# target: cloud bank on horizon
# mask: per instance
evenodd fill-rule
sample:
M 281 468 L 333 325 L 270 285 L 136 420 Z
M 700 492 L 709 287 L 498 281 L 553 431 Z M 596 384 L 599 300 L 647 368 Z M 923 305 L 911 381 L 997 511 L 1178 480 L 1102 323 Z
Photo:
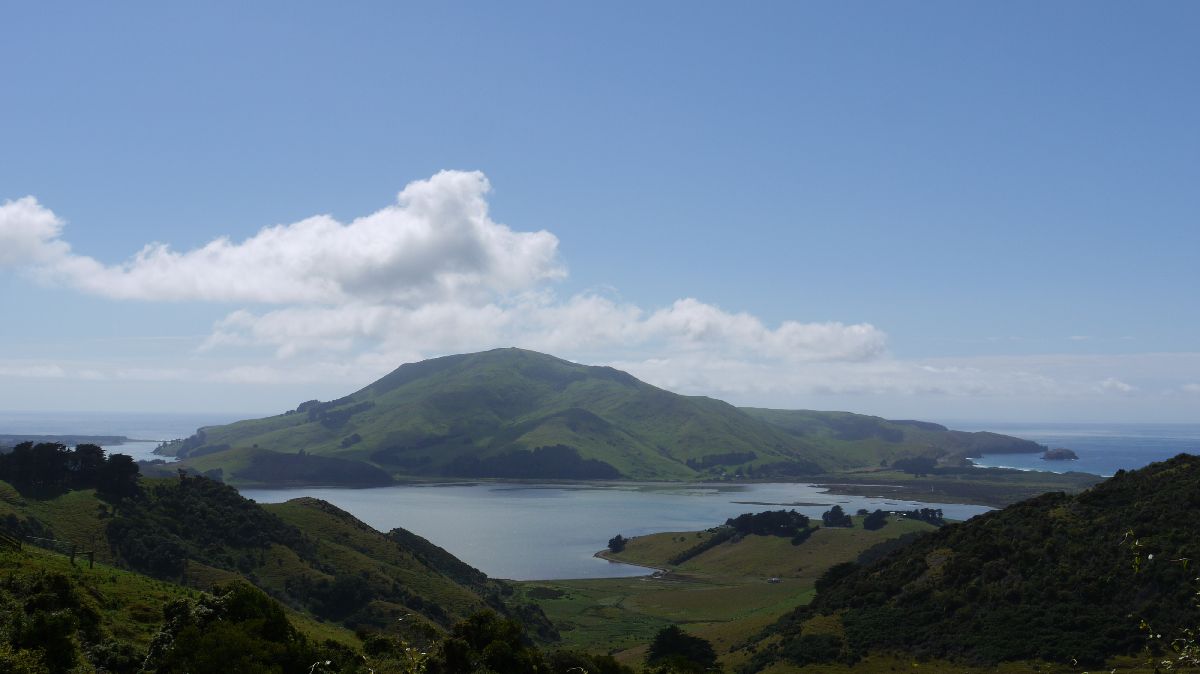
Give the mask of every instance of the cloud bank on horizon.
M 344 224 L 323 214 L 289 224 L 267 226 L 240 243 L 221 237 L 201 247 L 180 253 L 164 243 L 150 243 L 120 264 L 108 264 L 75 252 L 64 237 L 65 222 L 31 196 L 0 204 L 0 265 L 53 285 L 112 300 L 152 302 L 199 302 L 244 305 L 218 320 L 196 354 L 224 354 L 221 368 L 166 366 L 133 369 L 100 363 L 0 361 L 0 377 L 150 380 L 202 380 L 245 383 L 344 381 L 347 386 L 364 384 L 404 362 L 451 353 L 515 345 L 592 363 L 613 364 L 661 387 L 763 404 L 796 396 L 930 395 L 969 398 L 1034 396 L 1042 398 L 1129 397 L 1153 388 L 1158 395 L 1195 396 L 1200 393 L 1200 357 L 1196 354 L 900 360 L 889 354 L 887 333 L 869 323 L 785 321 L 772 327 L 749 313 L 735 313 L 694 298 L 682 298 L 664 307 L 644 308 L 597 291 L 559 298 L 553 284 L 568 274 L 554 233 L 517 231 L 490 219 L 487 200 L 490 184 L 482 172 L 446 171 L 406 185 L 392 205 Z M 1152 379 L 1150 388 L 1135 379 Z

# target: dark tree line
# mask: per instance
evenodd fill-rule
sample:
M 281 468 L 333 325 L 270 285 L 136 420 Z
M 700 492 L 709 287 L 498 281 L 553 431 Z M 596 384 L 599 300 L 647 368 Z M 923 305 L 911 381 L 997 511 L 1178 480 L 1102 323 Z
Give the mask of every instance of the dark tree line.
M 484 477 L 530 479 L 617 479 L 622 475 L 614 466 L 596 459 L 583 459 L 575 448 L 561 444 L 537 448 L 533 450 L 516 449 L 502 454 L 480 458 L 472 455 L 459 456 L 449 465 L 448 474 L 465 477 Z
M 24 494 L 36 497 L 51 497 L 73 489 L 95 489 L 107 496 L 117 498 L 135 495 L 138 491 L 138 466 L 130 456 L 122 454 L 108 454 L 100 447 L 93 444 L 79 444 L 73 450 L 60 443 L 38 443 L 27 442 L 16 445 L 11 452 L 0 455 L 0 479 L 8 482 Z
M 891 467 L 898 470 L 920 477 L 936 472 L 937 466 L 937 461 L 935 458 L 926 456 L 918 456 L 899 459 L 892 462 Z
M 792 537 L 809 528 L 811 522 L 808 517 L 793 510 L 768 511 L 756 514 L 748 513 L 727 520 L 726 524 L 734 528 L 740 535 L 764 535 Z
M 913 519 L 925 522 L 934 526 L 940 527 L 946 524 L 942 509 L 921 508 L 907 511 L 901 511 L 894 513 L 902 518 Z

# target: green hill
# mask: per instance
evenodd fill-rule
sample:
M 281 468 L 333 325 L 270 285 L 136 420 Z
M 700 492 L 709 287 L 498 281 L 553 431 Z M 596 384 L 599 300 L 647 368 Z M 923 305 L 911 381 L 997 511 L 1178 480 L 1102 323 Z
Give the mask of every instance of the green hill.
M 959 455 L 987 443 L 1013 451 L 1040 451 L 1040 446 L 1004 436 L 952 432 L 930 423 L 894 422 L 854 414 L 741 409 L 715 399 L 680 395 L 658 388 L 612 368 L 581 365 L 521 349 L 502 349 L 445 357 L 405 365 L 360 391 L 330 402 L 309 401 L 277 416 L 199 429 L 195 435 L 163 448 L 196 472 L 220 470 L 224 480 L 238 484 L 379 484 L 393 475 L 518 478 L 605 479 L 623 478 L 677 480 L 741 474 L 756 477 L 795 477 L 868 466 L 902 457 Z
M 873 563 L 837 565 L 819 580 L 815 601 L 794 611 L 755 640 L 752 672 L 781 662 L 796 665 L 854 661 L 866 656 L 892 653 L 979 665 L 1035 660 L 1063 664 L 1098 665 L 1113 657 L 1139 653 L 1148 643 L 1141 621 L 1152 628 L 1152 644 L 1166 644 L 1200 624 L 1194 563 L 1200 548 L 1200 458 L 1184 455 L 1135 471 L 1123 472 L 1079 495 L 1049 493 L 932 533 Z
M 382 534 L 327 502 L 307 497 L 263 507 L 218 481 L 181 474 L 169 479 L 140 479 L 126 456 L 109 464 L 101 449 L 85 445 L 72 450 L 49 443 L 18 446 L 0 462 L 0 492 L 0 672 L 17 674 L 174 672 L 200 674 L 233 672 L 451 674 L 470 671 L 563 674 L 574 671 L 633 674 L 608 657 L 572 651 L 541 652 L 533 644 L 559 642 L 558 634 L 538 607 L 519 598 L 513 585 L 489 578 L 423 538 L 399 528 Z
M 264 506 L 239 496 L 235 489 L 204 477 L 142 480 L 138 495 L 115 500 L 90 489 L 72 490 L 50 498 L 31 498 L 0 481 L 0 530 L 64 542 L 58 547 L 74 545 L 80 550 L 94 550 L 96 560 L 181 585 L 203 589 L 239 580 L 247 580 L 298 613 L 353 629 L 390 630 L 402 625 L 408 638 L 424 638 L 484 609 L 519 618 L 547 641 L 557 637 L 537 609 L 510 601 L 511 587 L 491 579 L 421 537 L 399 528 L 384 535 L 326 502 L 308 498 Z

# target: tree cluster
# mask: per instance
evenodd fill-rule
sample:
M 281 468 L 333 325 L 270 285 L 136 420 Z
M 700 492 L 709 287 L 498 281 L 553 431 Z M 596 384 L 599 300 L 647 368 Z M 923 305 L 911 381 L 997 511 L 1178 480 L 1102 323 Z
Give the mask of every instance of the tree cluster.
M 887 513 L 877 508 L 876 510 L 866 515 L 863 520 L 863 528 L 867 530 L 878 530 L 887 524 Z
M 746 513 L 727 520 L 726 525 L 732 527 L 741 535 L 752 535 L 794 537 L 809 529 L 811 523 L 808 517 L 793 510 L 780 510 L 757 513 Z
M 73 489 L 93 489 L 110 498 L 121 498 L 135 495 L 138 491 L 138 466 L 130 456 L 122 454 L 108 454 L 100 447 L 93 444 L 80 444 L 72 450 L 59 443 L 39 443 L 25 442 L 15 446 L 11 452 L 0 455 L 0 479 L 8 482 L 24 494 L 40 498 L 52 497 Z
M 840 505 L 834 505 L 831 509 L 822 514 L 822 523 L 827 527 L 841 527 L 846 528 L 853 527 L 853 519 L 849 514 L 845 513 Z
M 946 524 L 942 509 L 923 508 L 906 511 L 899 511 L 895 513 L 897 516 L 908 519 L 913 519 L 925 522 L 934 526 L 940 527 Z
M 666 672 L 676 672 L 682 674 L 701 673 L 715 670 L 717 663 L 717 657 L 712 644 L 703 638 L 688 634 L 674 624 L 659 630 L 648 649 L 645 662 L 647 666 Z

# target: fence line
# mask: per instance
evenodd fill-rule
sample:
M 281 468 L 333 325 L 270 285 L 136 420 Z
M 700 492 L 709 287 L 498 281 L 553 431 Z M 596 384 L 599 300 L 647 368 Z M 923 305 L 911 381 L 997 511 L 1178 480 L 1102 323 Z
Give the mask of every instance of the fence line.
M 68 556 L 73 566 L 77 556 L 87 556 L 89 568 L 94 568 L 95 551 L 93 542 L 89 550 L 84 550 L 82 546 L 70 541 L 38 537 L 27 535 L 16 538 L 0 532 L 0 545 L 4 544 L 3 538 L 11 539 L 16 545 L 15 549 L 21 549 L 21 543 L 22 539 L 35 546 Z

